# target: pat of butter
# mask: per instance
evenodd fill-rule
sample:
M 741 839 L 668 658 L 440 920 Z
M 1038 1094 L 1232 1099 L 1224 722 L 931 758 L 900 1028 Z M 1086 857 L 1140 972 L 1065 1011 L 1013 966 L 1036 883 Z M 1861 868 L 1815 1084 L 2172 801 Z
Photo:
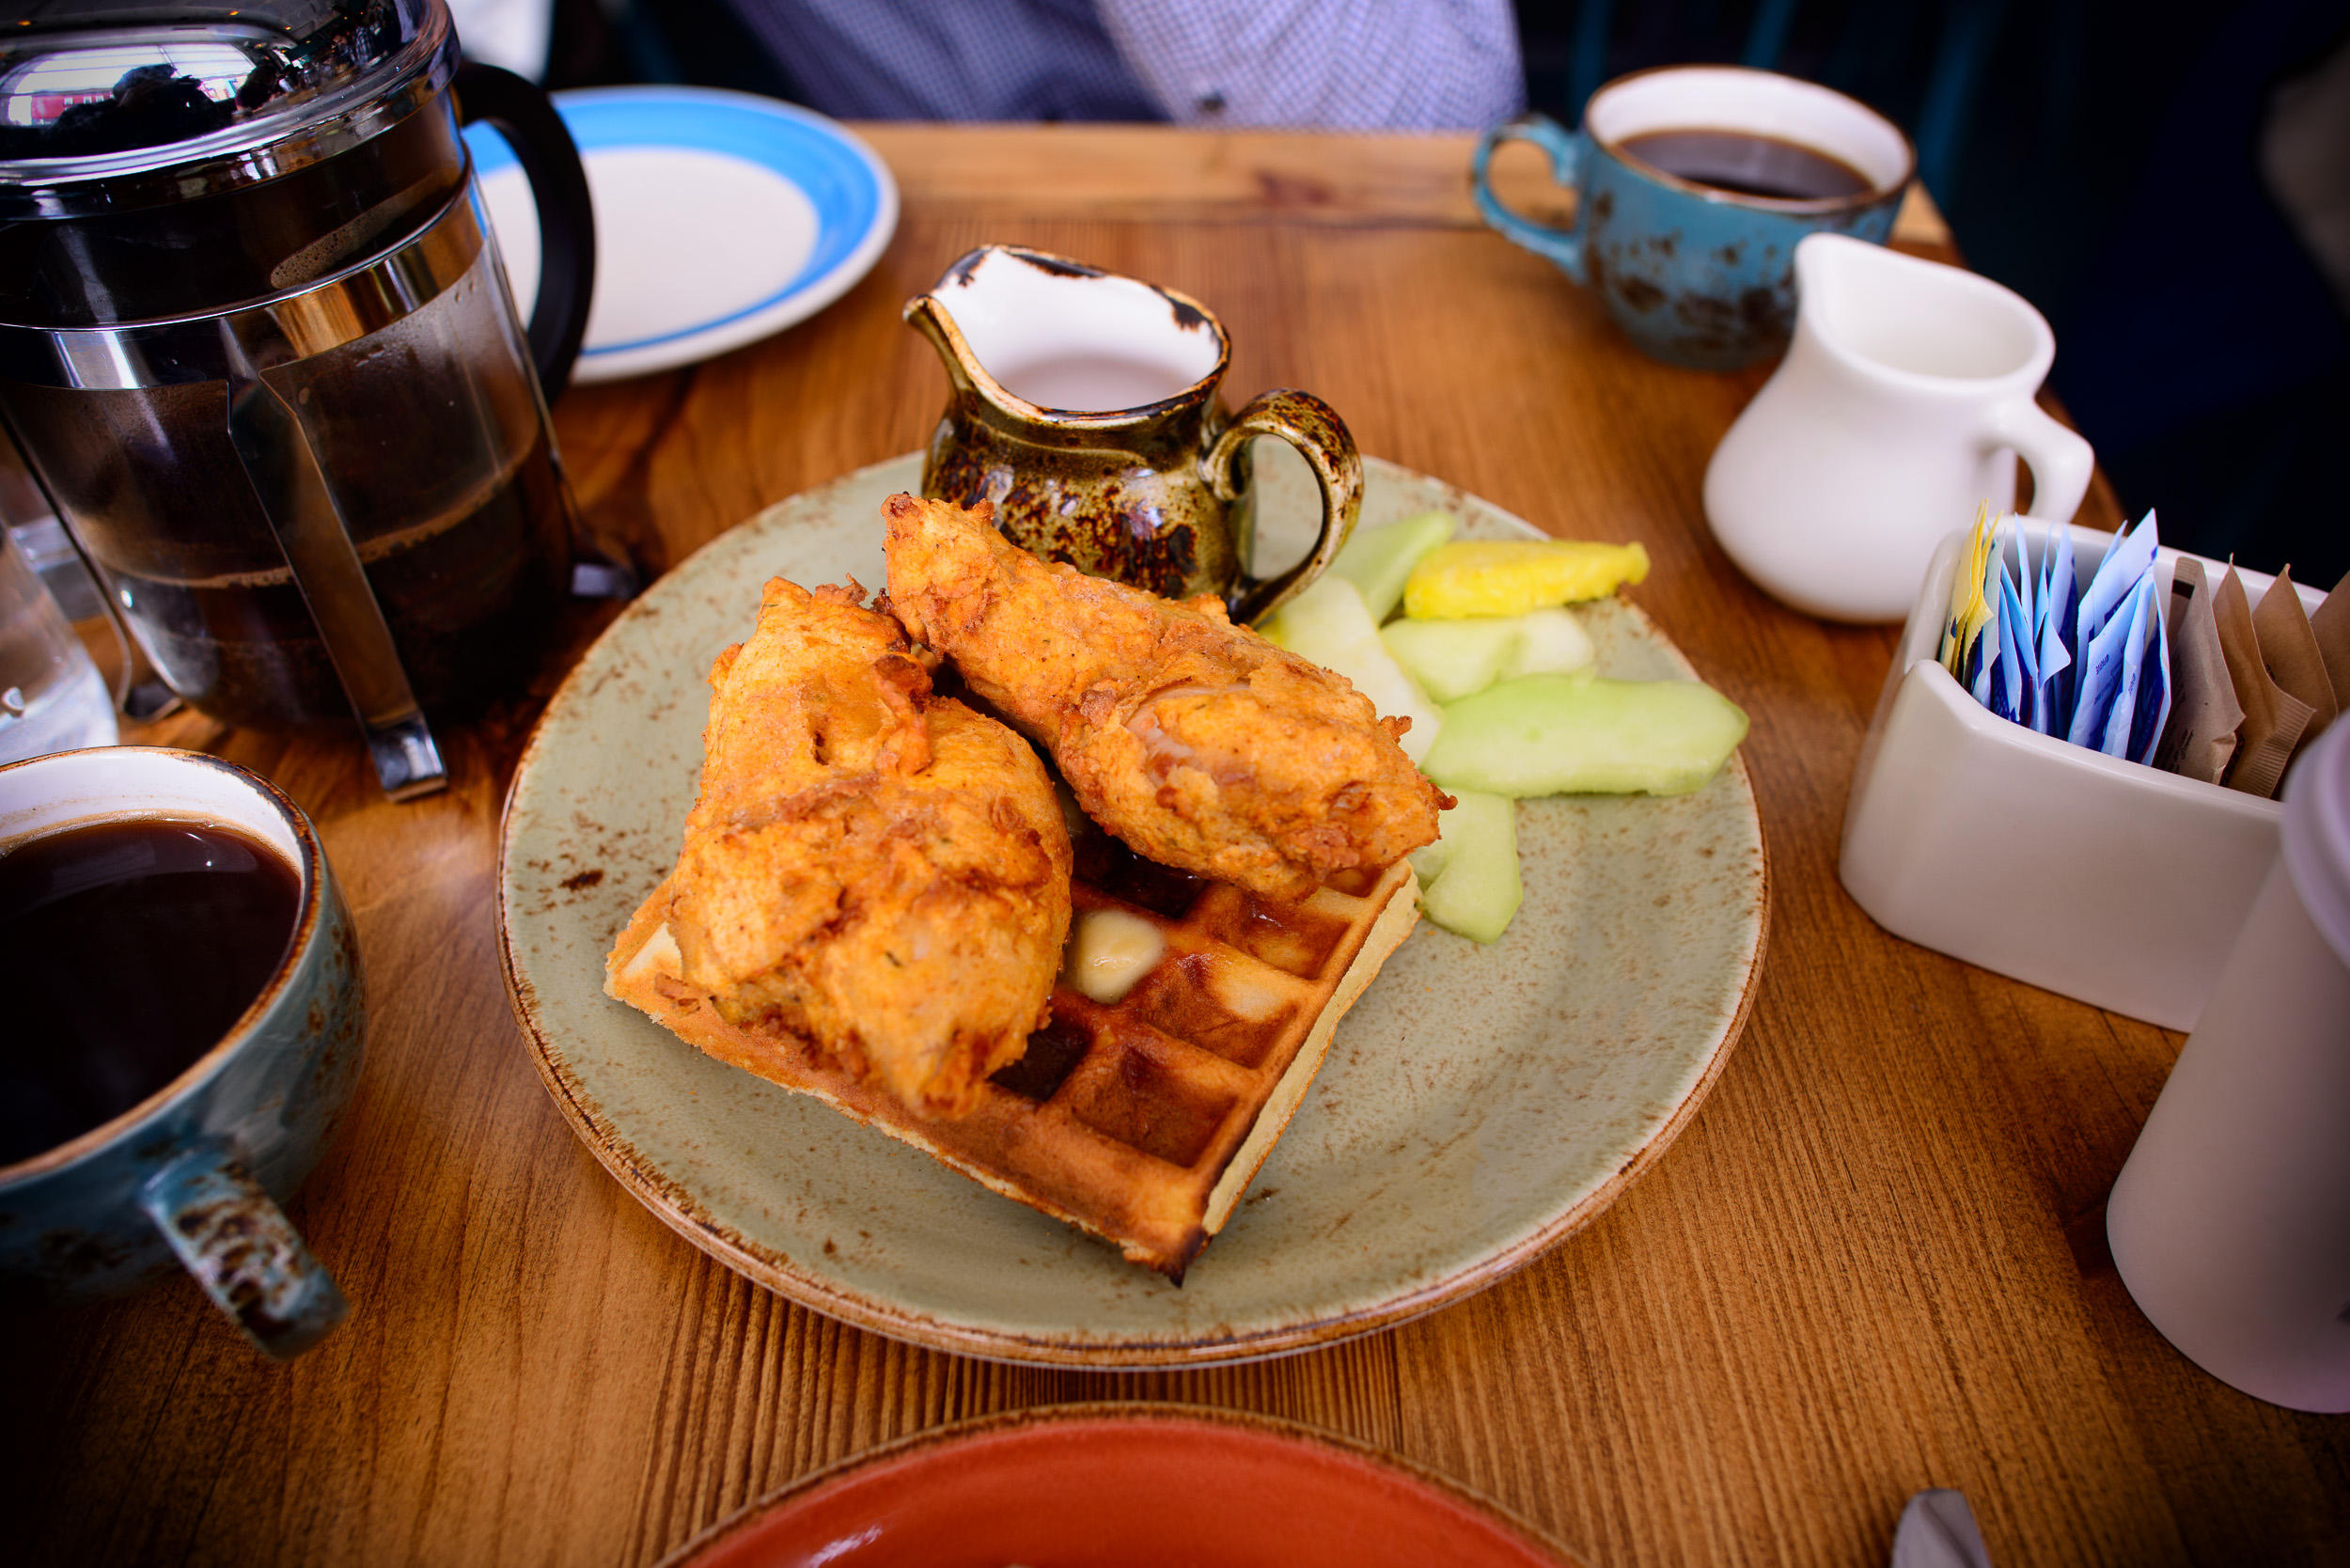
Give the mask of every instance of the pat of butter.
M 673 977 L 682 973 L 682 953 L 666 921 L 647 941 L 622 971 L 629 980 L 640 980 L 650 973 L 665 973 Z
M 1124 911 L 1101 910 L 1083 913 L 1075 920 L 1064 957 L 1063 979 L 1067 984 L 1091 999 L 1106 1005 L 1117 1002 L 1159 962 L 1165 949 L 1165 938 L 1155 925 Z
M 1237 963 L 1219 964 L 1212 972 L 1212 985 L 1218 998 L 1229 1011 L 1245 1021 L 1255 1023 L 1264 1021 L 1279 1011 L 1289 998 L 1286 993 L 1261 974 L 1244 970 Z

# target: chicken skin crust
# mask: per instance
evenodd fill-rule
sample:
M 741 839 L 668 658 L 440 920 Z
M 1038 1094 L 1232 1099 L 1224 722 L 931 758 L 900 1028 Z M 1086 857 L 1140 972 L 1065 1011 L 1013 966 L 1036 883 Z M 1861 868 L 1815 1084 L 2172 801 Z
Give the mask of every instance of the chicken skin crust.
M 1438 838 L 1437 811 L 1450 804 L 1396 745 L 1409 719 L 1385 718 L 1347 681 L 1231 623 L 1212 596 L 1180 604 L 1039 559 L 1000 537 L 986 502 L 970 509 L 899 494 L 885 503 L 889 607 L 914 635 L 950 659 L 975 694 L 1048 747 L 1085 812 L 1144 857 L 1275 898 L 1298 899 L 1333 872 L 1355 867 L 1384 867 Z
M 716 658 L 699 797 L 688 818 L 668 915 L 684 980 L 735 1025 L 794 1036 L 926 1117 L 958 1117 L 977 1105 L 986 1076 L 1024 1055 L 1029 1033 L 1043 1025 L 1071 917 L 1071 849 L 1063 816 L 1041 760 L 1021 737 L 960 702 L 932 694 L 930 676 L 895 619 L 865 607 L 862 587 L 803 588 L 778 577 L 765 585 L 756 635 Z

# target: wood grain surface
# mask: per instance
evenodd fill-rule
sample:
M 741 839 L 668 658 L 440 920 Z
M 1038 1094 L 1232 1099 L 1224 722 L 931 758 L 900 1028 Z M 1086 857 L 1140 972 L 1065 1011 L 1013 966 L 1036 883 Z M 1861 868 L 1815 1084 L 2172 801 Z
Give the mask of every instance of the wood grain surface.
M 2350 1560 L 2350 1424 L 2256 1403 L 2185 1362 L 2138 1314 L 2103 1249 L 2102 1202 L 2176 1053 L 2180 1037 L 2005 980 L 1887 936 L 1841 890 L 1834 857 L 1854 757 L 1890 656 L 1890 631 L 1831 627 L 1782 609 L 1739 578 L 1703 526 L 1699 486 L 1712 447 L 1766 375 L 1683 372 L 1643 360 L 1552 267 L 1485 232 L 1461 196 L 1467 142 L 1124 130 L 869 128 L 906 189 L 903 222 L 877 269 L 833 309 L 773 339 L 683 371 L 570 392 L 555 412 L 572 481 L 589 525 L 656 572 L 772 501 L 923 442 L 945 397 L 942 371 L 897 313 L 952 257 L 985 240 L 1029 243 L 1183 289 L 1215 306 L 1237 341 L 1228 393 L 1302 385 L 1340 409 L 1364 449 L 1456 482 L 1561 535 L 1644 541 L 1656 566 L 1634 596 L 1754 721 L 1747 745 L 1773 861 L 1774 929 L 1753 1020 L 1710 1102 L 1663 1161 L 1591 1227 L 1487 1293 L 1405 1326 L 1324 1351 L 1225 1370 L 1136 1375 L 1035 1371 L 954 1358 L 848 1329 L 755 1288 L 682 1242 L 607 1179 L 551 1106 L 512 1025 L 494 954 L 493 876 L 501 798 L 537 706 L 609 609 L 581 609 L 525 695 L 445 734 L 455 787 L 411 806 L 380 799 L 357 745 L 288 741 L 180 715 L 135 738 L 215 750 L 274 777 L 313 814 L 357 917 L 372 1010 L 368 1057 L 349 1123 L 292 1211 L 355 1305 L 345 1327 L 285 1368 L 250 1353 L 185 1279 L 105 1306 L 0 1319 L 0 1413 L 11 1560 L 68 1563 L 645 1563 L 782 1482 L 885 1439 L 982 1412 L 1066 1401 L 1167 1398 L 1274 1413 L 1371 1441 L 1491 1495 L 1600 1564 L 1883 1563 L 1904 1497 L 1929 1484 L 1964 1489 L 1999 1566 Z M 2081 520 L 2116 521 L 2102 486 Z

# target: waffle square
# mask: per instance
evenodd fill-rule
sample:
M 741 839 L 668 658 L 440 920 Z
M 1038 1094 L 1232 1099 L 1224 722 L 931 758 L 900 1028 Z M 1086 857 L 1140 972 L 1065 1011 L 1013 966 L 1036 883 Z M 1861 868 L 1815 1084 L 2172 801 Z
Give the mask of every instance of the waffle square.
M 1320 1068 L 1337 1023 L 1417 922 L 1417 884 L 1408 864 L 1341 873 L 1300 902 L 1276 901 L 1145 862 L 1104 834 L 1079 840 L 1073 901 L 1080 922 L 1089 912 L 1117 911 L 1148 923 L 1161 937 L 1159 957 L 1116 1001 L 1095 1001 L 1063 980 L 1054 988 L 1051 1023 L 1031 1036 L 1026 1056 L 990 1079 L 979 1108 L 961 1121 L 924 1121 L 795 1035 L 738 1027 L 679 979 L 678 949 L 666 925 L 670 886 L 666 880 L 640 906 L 608 956 L 605 990 L 711 1055 L 826 1104 L 924 1152 L 997 1192 L 1094 1233 L 1177 1283 L 1253 1179 Z

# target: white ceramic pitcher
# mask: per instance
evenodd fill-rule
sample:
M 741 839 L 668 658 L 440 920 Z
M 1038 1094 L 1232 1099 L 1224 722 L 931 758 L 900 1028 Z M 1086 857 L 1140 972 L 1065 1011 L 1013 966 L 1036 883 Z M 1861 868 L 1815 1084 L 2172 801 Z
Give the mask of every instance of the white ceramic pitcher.
M 1787 358 L 1721 441 L 1705 476 L 1704 505 L 1713 531 L 1733 561 L 1759 586 L 1794 608 L 1831 619 L 1862 622 L 1899 621 L 1907 612 L 1937 542 L 1972 521 L 1979 504 L 2008 510 L 2014 502 L 2013 455 L 2020 454 L 2033 471 L 2035 515 L 2069 521 L 2084 497 L 2094 462 L 2089 443 L 2044 413 L 2032 400 L 2054 358 L 2054 337 L 2044 317 L 2017 294 L 1980 275 L 1832 234 L 1813 234 L 1796 246 L 1797 322 Z

